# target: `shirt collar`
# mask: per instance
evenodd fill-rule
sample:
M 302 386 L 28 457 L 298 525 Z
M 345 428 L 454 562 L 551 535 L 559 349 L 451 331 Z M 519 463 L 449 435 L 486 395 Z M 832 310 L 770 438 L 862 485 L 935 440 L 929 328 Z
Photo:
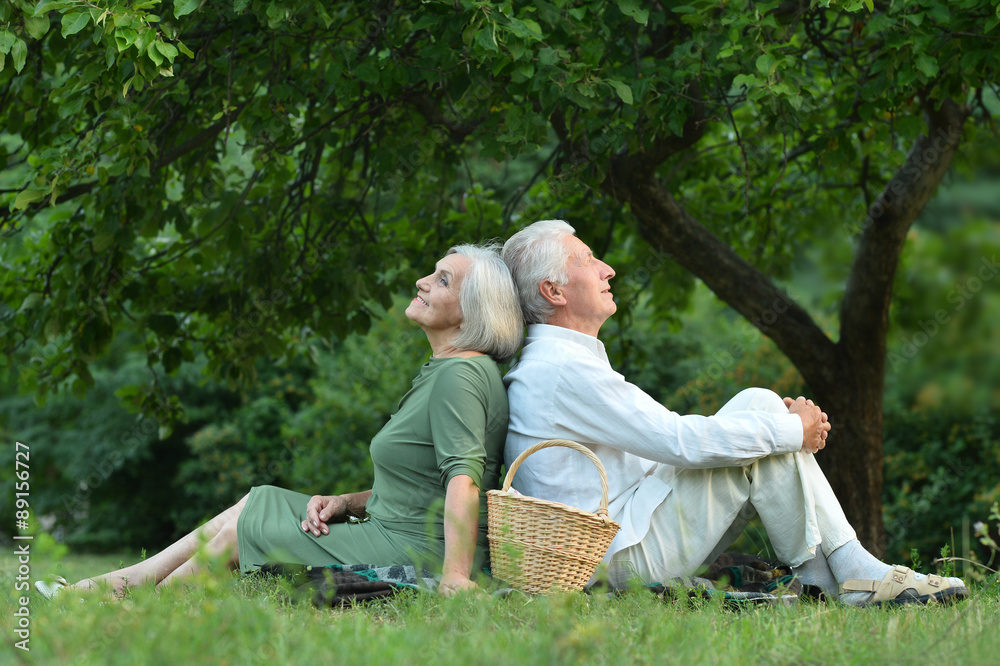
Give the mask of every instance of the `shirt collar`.
M 609 363 L 607 354 L 603 343 L 596 337 L 564 327 L 544 324 L 529 324 L 527 328 L 527 338 L 525 344 L 529 344 L 533 339 L 552 338 L 570 341 L 584 348 L 598 358 Z

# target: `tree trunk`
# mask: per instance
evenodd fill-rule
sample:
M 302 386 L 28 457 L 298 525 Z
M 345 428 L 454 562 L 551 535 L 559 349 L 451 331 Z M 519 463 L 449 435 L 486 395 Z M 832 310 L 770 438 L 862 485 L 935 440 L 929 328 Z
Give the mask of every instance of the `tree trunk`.
M 873 381 L 871 368 L 849 367 L 847 363 L 835 360 L 843 356 L 839 344 L 832 365 L 841 369 L 835 381 L 810 383 L 811 396 L 830 416 L 832 427 L 827 446 L 817 458 L 859 539 L 868 550 L 880 557 L 884 554 L 882 503 L 883 466 L 882 415 L 883 400 L 881 380 Z

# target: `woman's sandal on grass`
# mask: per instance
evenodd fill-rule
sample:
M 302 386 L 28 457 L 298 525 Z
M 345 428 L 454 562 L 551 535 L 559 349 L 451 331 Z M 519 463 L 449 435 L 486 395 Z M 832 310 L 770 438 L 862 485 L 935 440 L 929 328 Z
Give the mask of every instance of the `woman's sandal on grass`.
M 56 575 L 47 580 L 37 580 L 34 585 L 36 589 L 41 595 L 47 599 L 52 599 L 61 592 L 64 588 L 68 586 L 68 582 L 63 577 Z
M 897 564 L 881 581 L 854 579 L 847 580 L 839 586 L 839 593 L 860 592 L 874 593 L 873 597 L 863 605 L 868 606 L 915 604 L 925 604 L 937 602 L 947 603 L 961 600 L 969 596 L 968 587 L 955 585 L 945 578 L 930 573 L 918 581 L 912 569 Z

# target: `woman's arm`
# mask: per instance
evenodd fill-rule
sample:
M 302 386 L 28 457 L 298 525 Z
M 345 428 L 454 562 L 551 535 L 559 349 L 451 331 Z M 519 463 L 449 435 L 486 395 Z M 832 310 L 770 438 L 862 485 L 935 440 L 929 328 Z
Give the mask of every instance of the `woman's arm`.
M 479 525 L 480 493 L 472 478 L 467 475 L 461 474 L 452 477 L 447 486 L 444 511 L 444 525 L 445 553 L 442 577 L 438 592 L 445 596 L 450 596 L 462 590 L 476 588 L 475 584 L 470 580 L 475 552 Z
M 350 516 L 364 517 L 366 513 L 366 507 L 367 501 L 371 495 L 371 490 L 334 496 L 312 496 L 307 505 L 307 518 L 302 521 L 302 530 L 308 532 L 312 532 L 314 536 L 329 533 L 328 523 L 343 522 Z

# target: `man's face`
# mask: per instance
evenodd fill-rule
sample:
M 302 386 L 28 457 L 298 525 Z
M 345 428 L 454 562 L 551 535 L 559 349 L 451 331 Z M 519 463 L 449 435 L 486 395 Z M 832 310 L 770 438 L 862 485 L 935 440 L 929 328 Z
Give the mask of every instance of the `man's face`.
M 614 270 L 608 265 L 595 257 L 589 247 L 578 238 L 567 234 L 561 239 L 568 256 L 567 263 L 568 283 L 562 286 L 567 302 L 565 308 L 566 314 L 575 324 L 574 329 L 596 336 L 601 325 L 616 312 L 617 307 L 610 289 L 609 281 L 615 274 Z

